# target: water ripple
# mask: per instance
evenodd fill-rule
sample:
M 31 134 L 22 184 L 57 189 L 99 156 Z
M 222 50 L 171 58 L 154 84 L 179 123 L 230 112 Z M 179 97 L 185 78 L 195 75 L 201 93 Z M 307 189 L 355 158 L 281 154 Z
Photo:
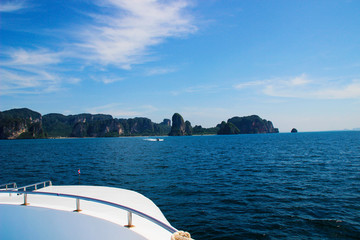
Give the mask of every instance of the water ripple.
M 165 137 L 163 142 L 153 142 L 145 141 L 141 138 L 67 139 L 0 141 L 0 183 L 15 181 L 21 186 L 42 180 L 51 179 L 56 184 L 78 184 L 77 168 L 81 168 L 81 184 L 102 185 L 132 189 L 141 193 L 152 199 L 162 210 L 167 218 L 174 226 L 191 232 L 195 239 L 225 240 L 230 239 L 360 239 L 360 132 L 331 132 L 319 133 L 183 137 Z

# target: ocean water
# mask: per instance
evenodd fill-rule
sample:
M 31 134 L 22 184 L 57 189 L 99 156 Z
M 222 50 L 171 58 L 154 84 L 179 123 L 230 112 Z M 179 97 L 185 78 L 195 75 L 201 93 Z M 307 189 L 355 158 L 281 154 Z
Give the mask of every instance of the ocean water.
M 156 203 L 173 226 L 190 232 L 195 239 L 219 240 L 234 239 L 360 239 L 360 132 L 321 132 L 322 133 L 272 134 L 216 136 L 165 137 L 163 142 L 146 141 L 144 137 L 123 138 L 53 139 L 0 141 L 0 183 L 16 181 L 20 186 L 45 180 L 52 180 L 54 184 L 78 184 L 77 169 L 81 169 L 81 184 L 113 186 L 137 191 L 148 197 Z

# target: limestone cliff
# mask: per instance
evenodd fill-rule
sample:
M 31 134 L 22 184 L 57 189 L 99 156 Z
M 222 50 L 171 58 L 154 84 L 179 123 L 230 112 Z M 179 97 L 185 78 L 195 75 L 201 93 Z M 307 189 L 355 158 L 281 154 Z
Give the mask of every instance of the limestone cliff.
M 224 123 L 217 125 L 220 129 L 218 133 L 219 134 L 247 134 L 270 133 L 277 133 L 279 132 L 277 128 L 274 128 L 272 122 L 267 120 L 263 119 L 256 115 L 251 115 L 253 116 L 239 117 L 234 117 L 230 119 L 228 119 L 227 123 L 223 122 Z
M 172 117 L 172 125 L 171 130 L 169 134 L 169 136 L 181 136 L 185 135 L 185 123 L 183 118 L 179 113 L 175 113 Z
M 14 109 L 6 111 L 0 112 L 0 139 L 7 139 L 28 138 L 43 138 L 44 134 L 42 126 L 42 118 L 41 114 L 26 108 L 20 109 Z
M 188 121 L 184 122 L 184 120 L 182 116 L 178 113 L 175 113 L 172 118 L 172 125 L 170 133 L 167 135 L 172 136 L 179 136 L 192 135 L 192 130 L 191 123 Z
M 191 136 L 192 135 L 193 129 L 190 122 L 189 121 L 185 121 L 185 131 L 186 135 Z

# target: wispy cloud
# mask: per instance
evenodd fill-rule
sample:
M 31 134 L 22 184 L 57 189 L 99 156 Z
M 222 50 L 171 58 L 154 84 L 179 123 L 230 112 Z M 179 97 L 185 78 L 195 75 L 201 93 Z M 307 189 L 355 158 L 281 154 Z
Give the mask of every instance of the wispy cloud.
M 315 92 L 314 91 L 314 96 L 319 98 L 328 99 L 360 99 L 360 81 L 358 80 L 353 80 L 352 82 L 347 84 L 343 86 L 322 89 Z
M 175 37 L 182 37 L 197 30 L 190 15 L 185 14 L 185 9 L 189 6 L 189 2 L 184 0 L 180 1 L 132 0 L 133 1 L 123 0 L 109 0 L 97 2 L 100 9 L 107 13 L 88 14 L 93 19 L 93 23 L 84 27 L 85 31 L 80 32 L 81 37 L 77 46 L 80 50 L 87 53 L 84 57 L 105 65 L 111 64 L 127 70 L 131 69 L 131 65 L 143 63 L 149 60 L 150 51 L 150 47 L 164 42 L 166 38 Z
M 0 74 L 1 76 L 0 80 L 1 90 L 0 95 L 5 95 L 21 93 L 24 94 L 35 94 L 53 92 L 61 89 L 60 84 L 61 78 L 57 72 L 49 68 L 61 62 L 59 53 L 54 53 L 45 49 L 27 51 L 23 49 L 12 49 L 1 53 L 2 59 L 0 62 Z
M 220 90 L 219 86 L 215 85 L 200 85 L 198 86 L 192 86 L 185 88 L 181 90 L 171 91 L 171 93 L 174 97 L 175 96 L 182 94 L 200 93 L 212 93 L 216 92 Z
M 158 110 L 157 108 L 151 105 L 144 105 L 130 108 L 119 103 L 112 103 L 100 106 L 96 106 L 91 108 L 86 109 L 87 112 L 95 114 L 101 113 L 105 114 L 109 114 L 116 118 L 125 118 L 142 117 L 147 115 Z
M 303 73 L 299 76 L 292 77 L 286 78 L 275 78 L 264 81 L 264 87 L 262 91 L 267 95 L 272 96 L 281 97 L 309 98 L 311 94 L 311 90 L 317 87 L 313 84 L 310 84 L 311 80 L 308 79 L 307 75 Z
M 0 80 L 0 84 L 1 88 L 0 95 L 19 94 L 32 94 L 47 93 L 56 91 L 60 89 L 58 76 L 43 70 L 17 71 L 0 68 L 0 73 L 1 77 Z
M 98 80 L 108 84 L 124 80 L 123 78 L 111 73 L 114 68 L 130 70 L 133 65 L 140 64 L 155 59 L 152 47 L 162 43 L 169 38 L 186 36 L 197 30 L 192 17 L 186 11 L 191 5 L 189 0 L 170 1 L 146 0 L 109 0 L 89 2 L 95 6 L 94 12 L 82 12 L 90 21 L 85 24 L 78 25 L 69 29 L 56 29 L 62 33 L 62 39 L 58 43 L 57 50 L 49 50 L 52 48 L 45 46 L 37 46 L 34 42 L 34 48 L 9 48 L 3 47 L 0 58 L 1 71 L 7 75 L 1 78 L 2 88 L 1 94 L 10 94 L 21 90 L 26 93 L 41 92 L 47 89 L 55 90 L 65 83 L 78 83 L 81 79 L 72 77 L 62 78 L 63 71 L 60 66 L 66 64 L 68 73 L 82 72 L 80 65 L 90 69 L 94 72 L 101 73 Z M 14 12 L 27 6 L 25 1 L 6 1 L 0 3 L 0 12 Z M 159 68 L 150 70 L 145 74 L 149 76 L 169 73 L 176 70 L 173 68 Z M 71 46 L 65 43 L 63 39 L 74 42 Z
M 5 1 L 0 2 L 0 12 L 14 12 L 22 9 L 27 7 L 27 6 L 24 1 L 9 1 L 3 0 Z
M 311 79 L 306 74 L 302 74 L 299 76 L 284 78 L 274 78 L 266 80 L 241 83 L 233 87 L 239 90 L 253 88 L 259 89 L 264 94 L 268 96 L 284 98 L 318 99 L 356 99 L 360 98 L 360 80 L 354 79 L 344 79 L 340 80 L 336 79 Z
M 237 84 L 233 87 L 236 89 L 242 89 L 256 86 L 263 85 L 267 82 L 265 81 L 255 81 L 251 82 L 248 82 Z
M 171 73 L 176 71 L 176 69 L 174 68 L 155 68 L 147 70 L 145 74 L 146 76 L 161 75 Z
M 13 67 L 17 67 L 27 65 L 36 65 L 41 66 L 45 65 L 56 64 L 62 62 L 62 56 L 64 56 L 64 53 L 60 52 L 53 52 L 47 49 L 38 49 L 26 50 L 22 48 L 16 49 L 12 48 L 7 50 L 1 55 L 5 55 L 7 60 L 3 61 L 0 62 L 1 65 L 6 66 Z
M 100 76 L 96 76 L 90 77 L 96 81 L 99 81 L 105 84 L 111 84 L 117 82 L 123 81 L 126 78 L 121 77 L 113 76 L 115 75 L 105 76 L 101 76 L 101 73 Z

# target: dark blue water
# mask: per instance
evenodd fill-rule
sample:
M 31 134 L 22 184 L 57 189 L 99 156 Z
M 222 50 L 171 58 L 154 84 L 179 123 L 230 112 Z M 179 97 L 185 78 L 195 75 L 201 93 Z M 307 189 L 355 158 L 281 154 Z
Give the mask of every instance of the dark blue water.
M 221 136 L 165 137 L 165 142 L 151 142 L 138 138 L 59 139 L 0 141 L 0 183 L 16 181 L 19 186 L 49 179 L 55 184 L 78 184 L 77 168 L 81 169 L 81 184 L 113 186 L 138 191 L 153 200 L 160 208 L 173 226 L 190 232 L 195 239 L 225 240 L 230 239 L 360 239 L 360 132 L 325 132 L 317 133 L 246 135 Z

